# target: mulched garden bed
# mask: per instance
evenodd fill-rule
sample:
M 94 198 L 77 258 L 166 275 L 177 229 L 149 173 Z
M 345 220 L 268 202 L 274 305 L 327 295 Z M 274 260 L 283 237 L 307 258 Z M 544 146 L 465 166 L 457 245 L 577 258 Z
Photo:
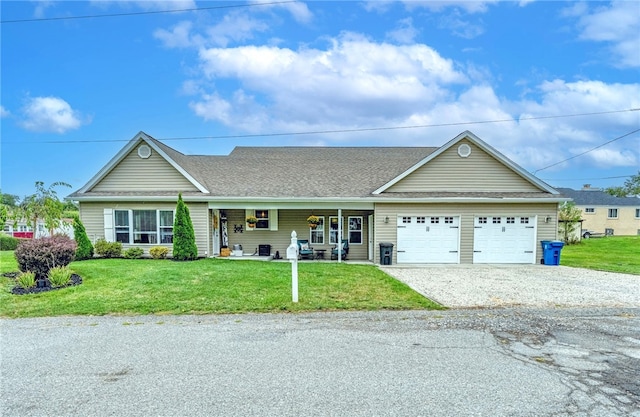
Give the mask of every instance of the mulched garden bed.
M 33 293 L 38 293 L 61 289 L 67 287 L 74 286 L 82 284 L 82 278 L 76 274 L 71 274 L 70 280 L 68 284 L 64 286 L 58 286 L 52 287 L 47 280 L 47 286 L 41 287 L 32 287 L 26 289 L 22 287 L 17 285 L 12 288 L 11 292 L 16 295 L 21 295 Z M 2 276 L 15 279 L 20 275 L 20 272 L 11 272 L 2 274 Z

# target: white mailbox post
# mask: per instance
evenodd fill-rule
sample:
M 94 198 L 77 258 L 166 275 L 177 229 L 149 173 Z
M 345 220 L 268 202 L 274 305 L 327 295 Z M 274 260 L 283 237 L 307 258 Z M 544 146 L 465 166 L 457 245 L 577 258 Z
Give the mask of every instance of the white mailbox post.
M 298 254 L 297 235 L 295 231 L 292 231 L 291 236 L 291 243 L 287 249 L 287 258 L 291 262 L 292 266 L 292 301 L 298 303 Z

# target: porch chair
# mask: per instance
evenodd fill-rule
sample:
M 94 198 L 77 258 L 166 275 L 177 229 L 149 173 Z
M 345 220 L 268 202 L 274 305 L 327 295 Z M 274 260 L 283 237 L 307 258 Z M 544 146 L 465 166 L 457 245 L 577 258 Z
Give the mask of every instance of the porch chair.
M 297 241 L 298 247 L 298 259 L 313 259 L 313 248 L 309 246 L 309 241 L 307 240 L 299 240 Z
M 349 252 L 349 248 L 348 239 L 343 239 L 341 245 L 342 249 L 341 250 L 341 259 L 345 261 Z M 331 259 L 333 260 L 337 260 L 338 258 L 338 249 L 337 244 L 331 251 Z

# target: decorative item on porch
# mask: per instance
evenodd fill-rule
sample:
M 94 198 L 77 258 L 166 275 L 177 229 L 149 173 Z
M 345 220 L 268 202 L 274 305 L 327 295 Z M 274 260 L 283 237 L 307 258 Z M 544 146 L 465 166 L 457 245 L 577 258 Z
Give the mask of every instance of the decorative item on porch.
M 249 227 L 254 228 L 258 221 L 257 217 L 253 216 L 248 216 L 246 219 L 246 221 Z
M 309 226 L 311 229 L 315 229 L 319 224 L 320 222 L 320 218 L 312 214 L 307 218 L 307 222 Z

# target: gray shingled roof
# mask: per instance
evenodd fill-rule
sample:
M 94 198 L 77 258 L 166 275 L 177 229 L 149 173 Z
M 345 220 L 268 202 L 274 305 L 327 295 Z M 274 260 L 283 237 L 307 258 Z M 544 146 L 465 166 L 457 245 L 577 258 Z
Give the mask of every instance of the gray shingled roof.
M 370 196 L 371 192 L 405 171 L 438 148 L 430 147 L 237 147 L 227 156 L 188 156 L 166 152 L 195 178 L 203 183 L 213 196 L 236 197 L 361 197 Z
M 640 206 L 640 198 L 636 197 L 619 197 L 613 196 L 603 191 L 591 189 L 589 190 L 576 190 L 569 188 L 555 188 L 564 195 L 572 199 L 579 206 L 608 206 L 612 207 L 619 206 Z
M 248 199 L 255 198 L 299 199 L 332 198 L 373 198 L 372 192 L 402 174 L 440 148 L 436 147 L 237 147 L 228 155 L 186 155 L 145 134 L 148 139 L 194 179 L 209 191 L 208 197 Z M 537 193 L 392 193 L 395 198 L 419 199 L 440 198 L 489 198 L 494 199 L 516 198 L 550 198 L 550 193 L 542 191 Z M 95 192 L 74 193 L 69 197 L 160 198 L 169 193 L 155 192 Z M 198 192 L 188 192 L 183 195 L 204 196 Z M 382 193 L 374 196 L 383 199 L 390 197 Z

